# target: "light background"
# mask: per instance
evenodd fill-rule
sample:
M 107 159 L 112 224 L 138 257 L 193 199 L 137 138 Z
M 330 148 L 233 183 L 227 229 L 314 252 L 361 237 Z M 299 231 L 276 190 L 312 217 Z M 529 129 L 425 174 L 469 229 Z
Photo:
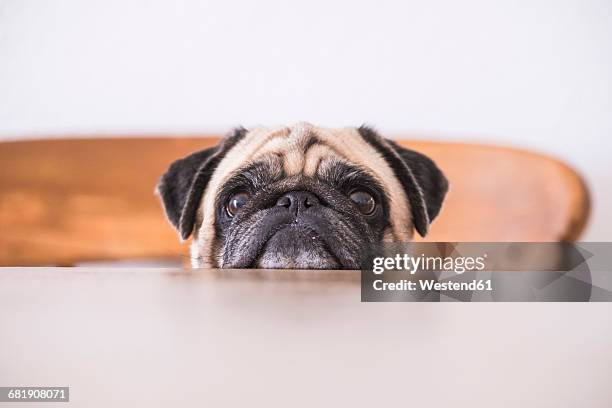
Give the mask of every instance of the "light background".
M 612 236 L 612 185 L 610 178 L 612 122 L 612 2 L 604 0 L 540 1 L 383 1 L 372 2 L 311 0 L 298 2 L 262 0 L 254 1 L 56 1 L 0 0 L 0 139 L 78 134 L 96 134 L 224 132 L 233 125 L 282 124 L 302 120 L 328 126 L 371 124 L 387 134 L 410 134 L 429 139 L 476 141 L 526 147 L 563 158 L 584 174 L 593 192 L 594 215 L 584 240 L 610 240 Z

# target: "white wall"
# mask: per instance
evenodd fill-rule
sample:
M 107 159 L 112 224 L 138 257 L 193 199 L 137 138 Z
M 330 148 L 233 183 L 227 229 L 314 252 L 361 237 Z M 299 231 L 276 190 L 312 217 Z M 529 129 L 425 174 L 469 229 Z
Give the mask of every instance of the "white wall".
M 433 138 L 482 141 L 523 146 L 547 152 L 567 160 L 584 173 L 594 191 L 595 214 L 585 240 L 612 240 L 612 184 L 609 180 L 612 125 L 612 2 L 606 0 L 540 1 L 463 1 L 443 0 L 358 2 L 317 0 L 303 1 L 114 1 L 0 0 L 0 139 L 71 133 L 96 133 L 225 131 L 232 125 L 276 124 L 304 120 L 330 126 L 369 123 L 386 132 L 411 132 Z

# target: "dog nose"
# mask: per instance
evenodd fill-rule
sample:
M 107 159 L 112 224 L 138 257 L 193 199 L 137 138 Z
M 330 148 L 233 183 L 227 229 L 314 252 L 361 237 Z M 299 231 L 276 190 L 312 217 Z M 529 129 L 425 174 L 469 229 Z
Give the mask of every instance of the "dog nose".
M 305 191 L 292 191 L 285 194 L 278 199 L 276 206 L 284 207 L 289 210 L 296 214 L 301 211 L 303 211 L 311 207 L 318 206 L 321 204 L 317 196 L 309 192 Z

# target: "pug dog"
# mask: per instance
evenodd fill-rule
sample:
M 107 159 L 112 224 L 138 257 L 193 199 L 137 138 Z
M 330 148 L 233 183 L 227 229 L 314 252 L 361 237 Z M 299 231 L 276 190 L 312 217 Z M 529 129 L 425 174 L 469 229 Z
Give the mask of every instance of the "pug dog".
M 359 269 L 362 256 L 369 247 L 386 242 L 409 242 L 415 230 L 422 236 L 426 235 L 430 224 L 438 214 L 448 188 L 447 179 L 433 161 L 424 155 L 402 147 L 368 127 L 332 129 L 317 127 L 307 123 L 299 123 L 292 126 L 275 128 L 236 129 L 225 137 L 217 146 L 196 152 L 173 163 L 161 178 L 157 190 L 170 223 L 177 229 L 182 241 L 192 236 L 191 255 L 193 267 L 220 268 L 347 269 Z

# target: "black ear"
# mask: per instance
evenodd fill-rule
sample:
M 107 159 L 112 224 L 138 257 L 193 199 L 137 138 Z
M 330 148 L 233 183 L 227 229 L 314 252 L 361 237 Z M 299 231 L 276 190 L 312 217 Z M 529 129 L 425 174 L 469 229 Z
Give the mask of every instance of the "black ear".
M 243 128 L 237 128 L 223 139 L 217 146 L 194 153 L 186 157 L 173 162 L 167 171 L 162 176 L 157 186 L 157 191 L 161 198 L 167 216 L 172 225 L 177 229 L 182 239 L 187 239 L 193 231 L 197 211 L 206 187 L 219 163 L 228 151 L 246 134 L 247 130 Z
M 424 155 L 412 150 L 404 148 L 392 141 L 382 137 L 369 127 L 363 126 L 357 129 L 362 137 L 382 155 L 390 166 L 401 183 L 410 201 L 413 223 L 418 233 L 422 236 L 426 235 L 430 224 L 439 213 L 445 196 L 448 190 L 448 182 L 445 176 L 432 160 Z

